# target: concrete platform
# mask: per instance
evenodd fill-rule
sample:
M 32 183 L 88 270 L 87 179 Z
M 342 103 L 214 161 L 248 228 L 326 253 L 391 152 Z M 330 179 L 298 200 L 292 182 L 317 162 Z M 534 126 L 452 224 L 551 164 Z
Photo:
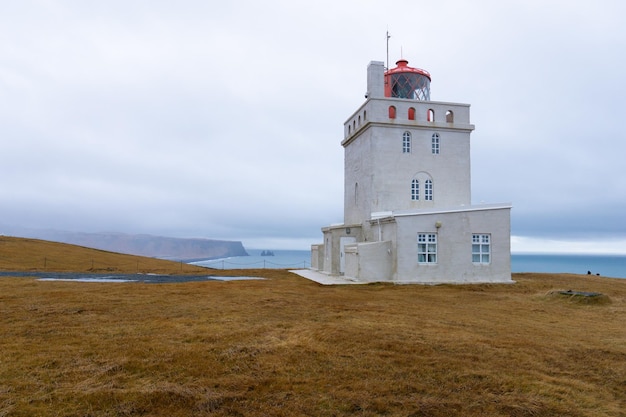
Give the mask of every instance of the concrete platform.
M 315 270 L 309 269 L 300 269 L 296 270 L 289 270 L 289 271 L 302 277 L 323 285 L 361 285 L 375 283 L 371 282 L 359 281 L 354 278 L 329 274 Z M 453 282 L 435 282 L 413 281 L 375 281 L 378 283 L 385 283 L 397 285 L 423 285 L 427 286 L 446 285 L 461 285 L 484 284 L 515 284 L 515 281 L 511 280 L 512 281 L 501 282 L 483 281 L 461 282 L 463 281 Z
M 292 270 L 288 271 L 301 276 L 304 278 L 314 281 L 323 285 L 336 285 L 359 284 L 364 284 L 364 282 L 360 282 L 343 276 L 332 275 L 320 272 L 316 270 L 308 269 L 300 269 L 298 270 Z

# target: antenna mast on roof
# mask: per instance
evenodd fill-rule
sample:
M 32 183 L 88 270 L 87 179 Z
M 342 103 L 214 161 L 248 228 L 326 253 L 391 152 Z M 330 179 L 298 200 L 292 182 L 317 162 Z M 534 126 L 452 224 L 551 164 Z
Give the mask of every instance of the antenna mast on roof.
M 386 47 L 387 61 L 386 70 L 390 69 L 389 68 L 389 40 L 391 36 L 389 33 L 389 31 L 387 29 L 386 36 Z

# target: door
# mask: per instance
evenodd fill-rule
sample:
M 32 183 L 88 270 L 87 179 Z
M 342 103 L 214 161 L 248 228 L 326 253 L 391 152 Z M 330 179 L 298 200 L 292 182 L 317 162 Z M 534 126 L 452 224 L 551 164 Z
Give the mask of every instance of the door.
M 350 244 L 356 243 L 356 238 L 354 237 L 340 237 L 340 271 L 339 269 L 340 274 L 344 275 L 345 265 L 345 253 L 344 249 L 345 245 Z

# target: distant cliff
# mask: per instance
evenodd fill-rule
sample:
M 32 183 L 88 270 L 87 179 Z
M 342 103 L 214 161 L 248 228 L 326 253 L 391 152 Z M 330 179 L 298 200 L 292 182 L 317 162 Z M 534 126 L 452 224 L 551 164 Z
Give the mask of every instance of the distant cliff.
M 236 256 L 247 256 L 248 254 L 240 241 L 230 241 L 195 238 L 177 238 L 148 235 L 136 235 L 117 233 L 86 233 L 45 230 L 30 230 L 15 235 L 21 237 L 27 237 L 54 241 L 120 253 L 183 261 L 212 259 Z

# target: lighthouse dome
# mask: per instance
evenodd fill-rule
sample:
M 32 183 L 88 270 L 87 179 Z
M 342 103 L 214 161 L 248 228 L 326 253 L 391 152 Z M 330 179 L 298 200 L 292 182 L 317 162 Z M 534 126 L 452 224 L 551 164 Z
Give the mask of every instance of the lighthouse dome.
M 426 101 L 430 101 L 430 87 L 431 77 L 429 73 L 425 70 L 408 66 L 408 60 L 401 59 L 396 62 L 396 67 L 386 71 L 384 76 L 385 80 L 385 96 L 388 97 Z

